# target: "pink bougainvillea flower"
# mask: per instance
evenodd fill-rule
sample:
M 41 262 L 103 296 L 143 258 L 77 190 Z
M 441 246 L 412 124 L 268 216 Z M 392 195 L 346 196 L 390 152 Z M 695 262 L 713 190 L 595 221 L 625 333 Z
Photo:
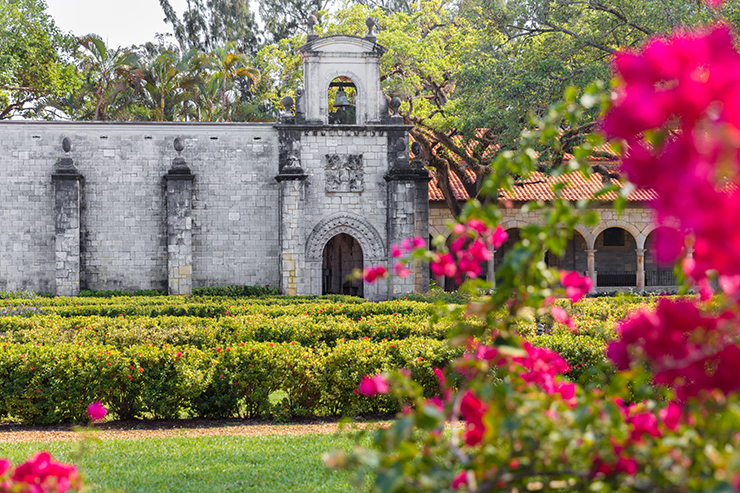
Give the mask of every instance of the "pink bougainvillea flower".
M 394 266 L 394 274 L 399 277 L 402 278 L 407 278 L 411 273 L 410 269 L 407 267 L 405 263 L 401 262 L 397 262 Z
M 426 247 L 426 243 L 424 239 L 420 237 L 416 237 L 414 238 L 407 238 L 402 241 L 401 248 L 406 251 L 409 252 L 417 249 Z
M 477 278 L 482 272 L 481 263 L 470 257 L 466 257 L 459 260 L 458 264 L 459 270 L 470 278 Z
M 740 291 L 740 275 L 728 276 L 723 275 L 718 277 L 718 281 L 721 288 L 723 292 L 729 296 L 733 296 Z
M 620 456 L 615 466 L 616 472 L 621 472 L 630 475 L 635 475 L 638 470 L 638 465 L 636 460 L 632 458 L 628 458 Z
M 667 407 L 660 410 L 659 415 L 664 424 L 669 430 L 674 431 L 678 428 L 682 414 L 682 408 L 678 403 L 674 402 L 670 402 Z
M 655 258 L 660 265 L 673 264 L 680 256 L 684 248 L 684 236 L 673 228 L 661 227 L 654 231 L 655 238 L 654 247 Z
M 103 404 L 99 401 L 95 401 L 88 406 L 87 411 L 88 417 L 93 421 L 99 421 L 105 418 L 107 414 L 107 410 Z
M 508 234 L 506 232 L 501 226 L 497 226 L 490 238 L 489 242 L 490 241 L 494 249 L 497 249 L 503 245 L 508 238 Z
M 1 477 L 8 471 L 9 471 L 12 466 L 12 462 L 8 459 L 0 459 L 0 477 Z
M 436 276 L 446 276 L 450 277 L 455 275 L 457 272 L 457 268 L 455 264 L 453 256 L 449 252 L 444 254 L 435 254 L 431 264 L 431 269 Z
M 480 235 L 485 235 L 490 232 L 482 221 L 477 219 L 470 219 L 467 223 L 467 227 L 474 231 Z
M 404 253 L 403 250 L 401 250 L 397 244 L 392 244 L 391 247 L 391 254 L 393 258 L 399 258 L 403 257 Z
M 381 266 L 377 266 L 373 267 L 367 267 L 363 272 L 362 276 L 363 280 L 369 283 L 373 283 L 378 279 L 387 277 L 387 271 L 385 267 Z
M 473 242 L 468 249 L 468 252 L 472 258 L 474 260 L 480 263 L 488 261 L 492 256 L 492 254 L 486 243 L 479 239 Z
M 708 354 L 703 349 L 721 337 L 720 330 L 734 315 L 727 313 L 718 317 L 703 313 L 692 300 L 671 301 L 663 298 L 658 304 L 654 313 L 642 312 L 621 323 L 619 327 L 620 339 L 608 344 L 607 355 L 619 370 L 625 370 L 635 360 L 646 361 L 653 368 L 655 384 L 675 387 L 677 399 L 682 402 L 707 390 L 718 390 L 726 394 L 740 389 L 740 381 L 735 377 L 740 370 L 740 348 L 732 344 Z M 676 366 L 675 361 L 682 361 L 680 368 Z M 719 365 L 711 364 L 718 361 Z
M 82 485 L 79 473 L 75 466 L 58 462 L 51 458 L 48 452 L 42 451 L 16 468 L 11 477 L 12 482 L 17 483 L 18 489 L 11 488 L 11 491 L 42 493 L 65 493 L 71 490 L 78 491 Z
M 466 430 L 464 434 L 465 443 L 469 446 L 474 446 L 482 442 L 485 433 L 486 427 L 483 422 L 483 418 L 488 408 L 471 390 L 467 390 L 460 402 L 460 413 L 467 423 Z
M 575 384 L 569 382 L 567 383 L 563 383 L 558 386 L 557 391 L 561 396 L 565 400 L 570 400 L 574 398 L 576 394 L 576 388 Z
M 557 305 L 553 305 L 551 309 L 551 314 L 556 322 L 563 324 L 567 327 L 572 331 L 576 331 L 577 329 L 575 322 L 570 318 L 565 309 Z
M 457 475 L 453 480 L 451 484 L 451 489 L 457 489 L 468 484 L 468 480 L 467 476 L 469 471 L 464 470 L 457 474 Z
M 465 245 L 468 240 L 465 236 L 460 236 L 453 240 L 450 245 L 450 248 L 458 257 L 462 255 Z
M 377 394 L 388 394 L 390 390 L 389 384 L 382 374 L 377 374 L 371 377 L 369 376 L 364 376 L 358 387 L 358 391 L 367 397 L 371 397 Z
M 526 356 L 513 358 L 514 362 L 519 364 L 527 371 L 520 371 L 519 375 L 525 382 L 537 385 L 548 394 L 554 394 L 559 392 L 560 385 L 555 380 L 556 375 L 569 372 L 571 368 L 569 364 L 556 352 L 546 348 L 540 348 L 534 347 L 526 342 L 522 345 L 527 354 Z
M 577 302 L 592 289 L 592 280 L 587 276 L 581 276 L 578 272 L 572 271 L 569 272 L 564 270 L 560 272 L 561 283 L 566 289 L 566 294 L 571 302 Z

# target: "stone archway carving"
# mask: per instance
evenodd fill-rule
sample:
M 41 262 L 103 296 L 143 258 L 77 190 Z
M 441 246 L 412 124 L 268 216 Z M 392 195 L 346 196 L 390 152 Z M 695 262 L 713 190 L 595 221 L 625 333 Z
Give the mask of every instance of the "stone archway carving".
M 309 261 L 322 259 L 323 249 L 330 239 L 338 234 L 343 233 L 350 235 L 360 244 L 366 261 L 381 261 L 386 260 L 386 250 L 381 237 L 375 228 L 368 222 L 359 216 L 351 213 L 337 213 L 322 219 L 313 229 L 306 242 L 306 259 Z

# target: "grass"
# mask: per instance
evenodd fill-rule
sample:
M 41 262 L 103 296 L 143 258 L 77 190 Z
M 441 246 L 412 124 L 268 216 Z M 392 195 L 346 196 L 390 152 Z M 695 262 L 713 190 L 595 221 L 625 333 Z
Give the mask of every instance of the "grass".
M 79 445 L 74 442 L 34 442 L 15 444 L 0 444 L 0 458 L 10 458 L 15 466 L 39 450 L 48 450 L 56 460 L 75 463 L 83 474 L 89 491 L 97 493 L 190 492 L 270 492 L 323 493 L 352 491 L 350 472 L 330 470 L 324 466 L 320 456 L 336 448 L 349 450 L 355 441 L 350 435 L 312 434 L 314 435 L 242 437 L 238 436 L 157 438 L 133 440 L 114 440 L 98 441 L 79 457 Z

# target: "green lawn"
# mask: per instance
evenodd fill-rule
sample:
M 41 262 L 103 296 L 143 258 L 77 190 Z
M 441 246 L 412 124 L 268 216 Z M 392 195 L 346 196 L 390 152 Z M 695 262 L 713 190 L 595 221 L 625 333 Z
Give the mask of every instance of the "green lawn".
M 0 457 L 10 458 L 15 466 L 38 450 L 47 450 L 58 460 L 77 464 L 92 492 L 108 493 L 161 492 L 274 492 L 321 493 L 352 491 L 350 473 L 333 471 L 326 468 L 321 461 L 321 455 L 335 448 L 350 449 L 354 440 L 347 435 L 327 435 L 317 434 L 298 436 L 159 438 L 132 440 L 108 440 L 98 442 L 77 461 L 76 454 L 78 447 L 74 442 L 63 442 L 7 444 L 0 443 Z

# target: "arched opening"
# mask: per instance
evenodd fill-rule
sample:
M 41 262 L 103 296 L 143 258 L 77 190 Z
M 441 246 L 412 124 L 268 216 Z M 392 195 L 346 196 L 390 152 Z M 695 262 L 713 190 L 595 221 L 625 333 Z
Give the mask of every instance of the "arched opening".
M 603 230 L 596 239 L 595 246 L 595 270 L 597 274 L 597 287 L 635 287 L 637 283 L 637 264 L 636 239 L 627 231 L 617 226 Z
M 354 269 L 363 269 L 363 253 L 360 244 L 349 234 L 341 233 L 329 239 L 323 250 L 322 277 L 322 294 L 343 294 L 364 297 L 362 279 L 352 280 L 347 279 Z
M 521 241 L 520 228 L 511 228 L 506 230 L 508 236 L 506 240 L 499 248 L 495 250 L 493 258 L 494 264 L 494 271 L 497 271 L 502 263 L 505 256 L 513 247 L 515 243 Z
M 587 262 L 587 255 L 585 251 L 588 247 L 585 238 L 579 232 L 574 231 L 572 236 L 568 238 L 563 255 L 559 257 L 548 250 L 545 255 L 545 262 L 548 267 L 578 272 L 586 276 L 588 267 Z
M 666 264 L 658 262 L 655 249 L 656 237 L 660 235 L 660 231 L 668 227 L 659 227 L 652 231 L 646 239 L 646 243 L 645 262 L 644 266 L 645 272 L 645 285 L 648 287 L 668 287 L 677 285 L 677 281 L 673 271 L 674 264 Z
M 329 113 L 328 118 L 329 124 L 356 124 L 356 116 L 357 88 L 349 77 L 341 76 L 334 79 L 329 85 L 328 91 Z

